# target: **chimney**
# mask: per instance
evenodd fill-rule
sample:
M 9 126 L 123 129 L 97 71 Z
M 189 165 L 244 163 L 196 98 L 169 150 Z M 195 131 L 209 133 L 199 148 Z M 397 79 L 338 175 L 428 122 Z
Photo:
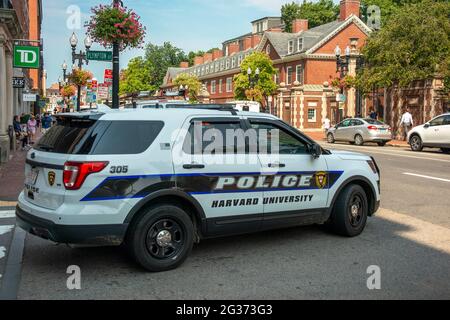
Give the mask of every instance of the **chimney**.
M 239 44 L 237 43 L 230 43 L 228 46 L 228 55 L 230 56 L 235 53 L 238 53 L 239 51 Z
M 340 5 L 340 21 L 344 21 L 345 20 L 353 14 L 354 15 L 358 17 L 360 16 L 360 0 L 341 0 Z
M 246 37 L 244 40 L 244 51 L 249 49 L 252 48 L 252 37 Z
M 212 60 L 215 60 L 221 58 L 223 55 L 223 51 L 219 49 L 215 49 L 214 51 L 213 49 L 212 56 Z
M 205 53 L 203 57 L 204 61 L 204 63 L 211 62 L 213 61 L 213 57 L 212 53 Z
M 294 33 L 298 33 L 302 31 L 307 31 L 308 29 L 308 20 L 306 19 L 295 19 L 292 24 L 292 32 Z
M 203 64 L 204 60 L 203 56 L 198 56 L 194 57 L 194 66 L 196 66 L 202 64 Z
M 184 61 L 180 63 L 180 68 L 188 68 L 189 66 L 189 62 L 186 62 Z
M 261 36 L 257 34 L 253 34 L 255 35 L 252 35 L 252 48 L 254 48 L 259 45 L 259 44 L 261 40 Z

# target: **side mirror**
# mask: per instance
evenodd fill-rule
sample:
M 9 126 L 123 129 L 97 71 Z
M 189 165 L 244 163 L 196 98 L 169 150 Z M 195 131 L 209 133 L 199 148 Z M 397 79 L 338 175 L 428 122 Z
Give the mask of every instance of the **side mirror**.
M 313 144 L 311 147 L 311 153 L 314 159 L 318 159 L 322 154 L 322 149 L 320 145 L 318 144 Z
M 424 126 L 425 129 L 429 128 L 430 126 L 429 122 L 428 124 L 427 122 Z

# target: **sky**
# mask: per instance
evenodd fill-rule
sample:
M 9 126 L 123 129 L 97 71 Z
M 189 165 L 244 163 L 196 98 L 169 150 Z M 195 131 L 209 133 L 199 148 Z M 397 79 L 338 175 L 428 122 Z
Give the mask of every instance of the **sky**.
M 124 5 L 135 10 L 141 17 L 141 22 L 147 27 L 146 43 L 150 42 L 159 45 L 167 41 L 187 52 L 201 50 L 207 50 L 214 47 L 221 47 L 221 43 L 225 40 L 247 33 L 251 31 L 251 21 L 267 16 L 279 16 L 281 5 L 293 0 L 124 0 Z M 83 26 L 90 16 L 90 8 L 101 3 L 108 4 L 112 1 L 94 0 L 75 1 L 71 0 L 43 0 L 43 12 L 42 35 L 44 42 L 44 61 L 47 74 L 47 86 L 57 82 L 59 77 L 62 77 L 62 65 L 66 60 L 70 70 L 72 65 L 69 38 L 74 31 L 77 35 L 79 40 L 77 50 L 84 49 L 84 40 L 86 30 Z M 111 63 L 91 61 L 86 68 L 94 73 L 94 77 L 103 82 L 104 68 L 111 68 Z M 125 67 L 130 59 L 143 54 L 143 50 L 127 50 L 121 54 L 121 68 Z M 105 50 L 100 45 L 94 44 L 91 50 Z

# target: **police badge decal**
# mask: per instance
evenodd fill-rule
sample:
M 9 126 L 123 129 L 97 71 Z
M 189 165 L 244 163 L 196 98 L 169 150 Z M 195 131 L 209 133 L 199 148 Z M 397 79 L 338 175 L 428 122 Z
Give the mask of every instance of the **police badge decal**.
M 325 172 L 317 172 L 315 175 L 315 179 L 316 185 L 318 188 L 323 189 L 327 186 L 328 180 L 328 174 Z
M 50 186 L 53 186 L 55 182 L 56 175 L 55 172 L 51 171 L 48 174 L 48 181 Z

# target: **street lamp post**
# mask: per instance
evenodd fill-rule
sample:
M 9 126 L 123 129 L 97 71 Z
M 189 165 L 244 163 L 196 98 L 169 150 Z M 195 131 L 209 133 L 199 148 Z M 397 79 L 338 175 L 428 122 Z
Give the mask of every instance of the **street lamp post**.
M 115 109 L 119 109 L 120 104 L 119 99 L 119 79 L 120 73 L 119 46 L 119 42 L 114 40 L 113 45 L 113 70 L 112 93 L 112 108 Z M 113 6 L 116 7 L 123 6 L 123 2 L 119 0 L 113 0 Z
M 253 71 L 250 66 L 247 71 L 247 75 L 248 75 L 250 89 L 254 89 L 257 84 L 258 84 L 260 74 L 260 70 L 258 67 L 255 71 L 253 75 Z M 252 101 L 254 101 L 254 97 L 252 95 Z
M 70 38 L 70 42 L 72 49 L 72 62 L 74 65 L 74 69 L 77 68 L 81 70 L 84 62 L 85 62 L 87 66 L 89 64 L 89 60 L 87 58 L 86 53 L 90 48 L 92 46 L 92 42 L 89 36 L 86 37 L 84 41 L 85 49 L 86 47 L 86 52 L 84 52 L 81 49 L 79 53 L 76 53 L 76 48 L 78 43 L 78 39 L 75 33 L 74 32 Z M 77 87 L 77 106 L 76 111 L 80 111 L 81 97 L 81 87 L 79 84 Z M 78 59 L 78 66 L 75 64 Z
M 182 95 L 185 100 L 186 100 L 186 94 L 188 91 L 189 87 L 188 85 L 182 86 L 184 85 L 180 85 L 179 90 L 179 94 Z

